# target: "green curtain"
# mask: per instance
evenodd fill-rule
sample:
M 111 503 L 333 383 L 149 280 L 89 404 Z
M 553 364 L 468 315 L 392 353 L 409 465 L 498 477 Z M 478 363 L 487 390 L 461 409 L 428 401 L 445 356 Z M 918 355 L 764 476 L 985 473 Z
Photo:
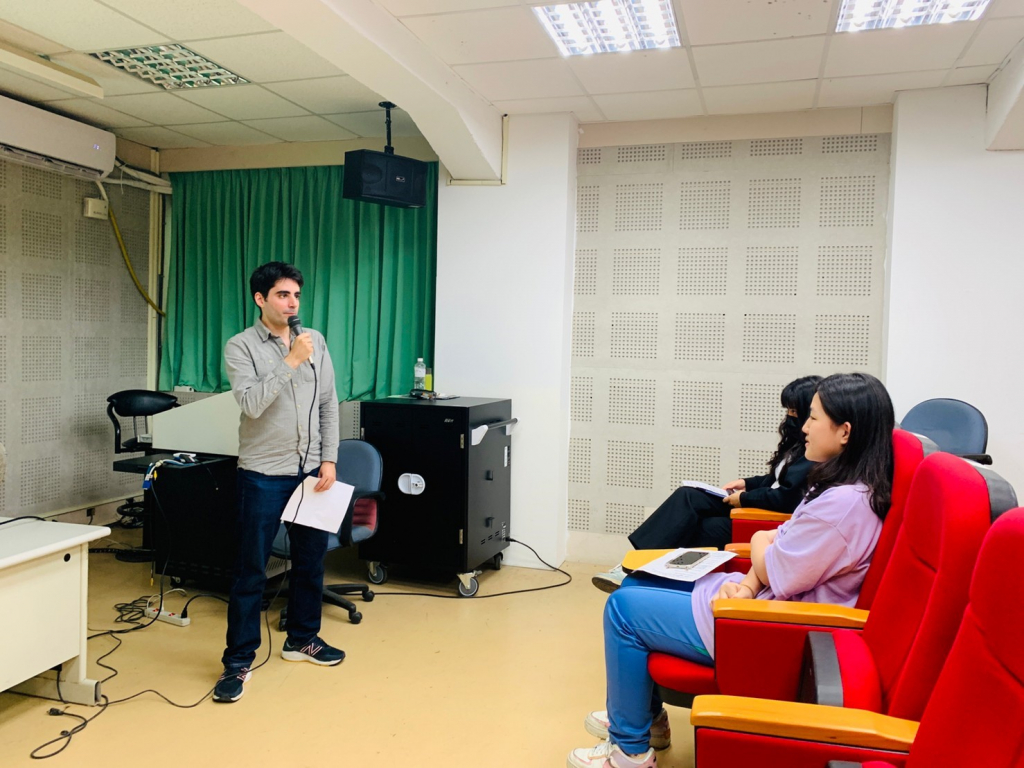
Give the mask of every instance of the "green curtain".
M 304 325 L 324 333 L 334 363 L 339 399 L 382 397 L 411 389 L 415 358 L 422 357 L 431 365 L 433 354 L 436 268 L 437 163 L 428 164 L 426 207 L 403 209 L 342 199 L 343 166 L 180 173 L 171 174 L 173 189 L 166 296 L 166 311 L 159 377 L 161 390 L 186 385 L 205 392 L 226 391 L 229 387 L 223 360 L 225 341 L 253 323 L 259 312 L 249 293 L 248 278 L 257 265 L 270 261 L 294 263 L 304 274 L 300 316 Z

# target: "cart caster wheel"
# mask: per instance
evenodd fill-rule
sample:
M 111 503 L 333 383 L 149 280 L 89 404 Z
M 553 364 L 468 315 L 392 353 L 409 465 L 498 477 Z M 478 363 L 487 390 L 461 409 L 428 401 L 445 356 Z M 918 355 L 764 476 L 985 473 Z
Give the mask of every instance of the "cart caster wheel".
M 374 592 L 371 590 L 366 590 L 362 596 L 363 602 L 372 602 L 375 596 Z
M 385 583 L 388 577 L 387 569 L 384 565 L 371 563 L 368 569 L 368 580 L 372 583 L 378 585 Z
M 359 624 L 363 618 L 361 612 L 356 611 L 349 614 L 349 619 L 352 624 Z
M 493 569 L 497 571 L 501 569 L 503 560 L 503 554 L 498 552 L 492 559 L 492 565 Z
M 458 591 L 461 597 L 472 597 L 476 595 L 479 589 L 479 585 L 478 581 L 475 577 L 470 579 L 469 589 L 467 589 L 460 580 L 458 586 Z
M 172 585 L 178 587 L 182 585 L 184 581 L 182 577 L 175 576 L 171 576 L 169 580 Z

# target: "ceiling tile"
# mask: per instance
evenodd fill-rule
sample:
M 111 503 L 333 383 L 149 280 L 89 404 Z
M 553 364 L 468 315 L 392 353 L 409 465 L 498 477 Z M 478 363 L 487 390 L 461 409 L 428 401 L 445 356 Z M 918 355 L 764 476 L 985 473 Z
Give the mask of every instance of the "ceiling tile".
M 937 87 L 941 85 L 946 75 L 947 70 L 935 70 L 931 71 L 832 79 L 823 80 L 817 107 L 856 107 L 892 103 L 896 91 Z
M 328 115 L 324 115 L 325 118 L 360 137 L 385 137 L 386 133 L 385 122 L 385 113 L 383 109 L 373 111 Z M 392 110 L 392 137 L 419 137 L 421 133 L 409 115 L 404 110 Z
M 456 64 L 548 58 L 560 55 L 557 46 L 548 35 L 532 10 L 526 7 L 510 7 L 464 13 L 409 17 L 402 22 L 443 61 L 451 65 Z
M 67 46 L 60 44 L 28 31 L 16 25 L 0 19 L 0 39 L 8 43 L 33 53 L 51 55 L 69 50 Z
M 978 22 L 960 22 L 960 23 L 911 28 L 876 30 L 838 34 L 831 37 L 824 76 L 829 77 L 881 74 L 908 71 L 919 71 L 948 68 L 954 64 L 967 42 L 978 26 Z
M 174 148 L 204 146 L 210 146 L 206 142 L 190 137 L 164 127 L 142 127 L 138 128 L 117 129 L 116 134 L 132 141 L 155 148 Z
M 0 0 L 0 18 L 75 50 L 89 51 L 150 45 L 167 42 L 167 37 L 132 20 L 112 9 L 93 0 L 45 0 L 45 4 L 15 0 Z
M 73 53 L 59 54 L 51 57 L 52 61 L 75 70 L 92 78 L 103 88 L 105 97 L 144 93 L 162 93 L 165 89 L 155 84 L 129 74 L 91 56 L 83 53 L 71 52 Z
M 495 107 L 504 113 L 512 115 L 519 114 L 542 114 L 572 112 L 580 122 L 602 122 L 606 119 L 591 97 L 570 97 L 520 100 L 498 102 L 494 103 Z
M 118 96 L 104 99 L 104 105 L 158 125 L 165 125 L 223 121 L 222 116 L 185 101 L 170 93 L 160 93 Z
M 154 2 L 150 0 L 103 0 L 104 4 L 112 7 L 140 22 L 176 40 L 222 37 L 275 30 L 276 28 L 257 15 L 234 0 L 174 0 L 170 2 Z
M 173 130 L 214 145 L 225 146 L 258 145 L 279 143 L 279 139 L 238 122 L 209 123 L 186 125 L 176 125 Z
M 686 117 L 703 114 L 696 90 L 677 90 L 671 91 L 594 95 L 593 99 L 607 118 L 612 121 L 630 121 Z
M 668 90 L 689 88 L 695 85 L 686 51 L 682 49 L 666 49 L 633 52 L 570 57 L 566 61 L 586 90 L 590 94 L 656 90 Z
M 493 63 L 456 66 L 454 70 L 475 90 L 490 101 L 527 99 L 549 97 L 585 95 L 582 89 L 563 59 L 559 58 L 518 62 Z
M 706 88 L 702 90 L 708 114 L 738 114 L 794 111 L 812 108 L 817 83 L 814 79 L 805 81 Z
M 100 127 L 111 129 L 144 126 L 149 124 L 145 121 L 110 108 L 95 100 L 84 98 L 76 98 L 47 103 L 45 108 L 57 111 L 70 117 L 84 120 Z
M 1014 16 L 1024 16 L 1024 0 L 995 0 L 984 14 L 985 19 Z
M 333 77 L 268 84 L 267 88 L 272 91 L 316 114 L 369 111 L 378 108 L 378 103 L 386 99 L 350 76 Z
M 58 99 L 68 99 L 79 95 L 79 93 L 64 90 L 55 86 L 47 85 L 0 67 L 0 94 L 11 96 L 30 101 L 44 101 Z
M 679 0 L 683 18 L 680 22 L 685 28 L 691 46 L 732 42 L 779 39 L 798 36 L 819 35 L 829 32 L 832 2 L 817 0 L 784 0 L 773 2 L 753 2 L 749 0 Z
M 478 9 L 520 5 L 519 0 L 380 0 L 379 3 L 395 16 L 431 14 L 465 11 Z
M 957 65 L 962 67 L 1000 64 L 1013 49 L 1024 37 L 1024 18 L 1012 18 L 986 22 L 979 33 L 974 39 Z
M 819 72 L 826 36 L 795 39 L 735 44 L 693 48 L 693 54 L 701 86 L 735 85 L 765 82 L 777 82 L 816 78 Z
M 994 65 L 986 65 L 988 66 L 959 67 L 950 74 L 944 85 L 952 86 L 983 83 L 987 83 L 998 68 Z
M 286 141 L 319 141 L 342 140 L 357 138 L 354 134 L 329 121 L 317 116 L 306 116 L 245 121 L 245 124 Z
M 235 37 L 186 43 L 187 47 L 226 68 L 254 82 L 260 83 L 321 77 L 344 74 L 341 70 L 283 32 Z
M 189 102 L 210 109 L 233 120 L 238 120 L 308 115 L 306 110 L 266 90 L 258 85 L 244 85 L 213 88 L 205 88 L 182 92 L 176 95 Z

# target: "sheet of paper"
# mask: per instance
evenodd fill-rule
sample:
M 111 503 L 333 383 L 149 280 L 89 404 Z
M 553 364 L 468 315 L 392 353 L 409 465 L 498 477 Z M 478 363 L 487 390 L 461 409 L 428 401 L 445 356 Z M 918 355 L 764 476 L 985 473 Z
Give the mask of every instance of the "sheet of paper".
M 307 477 L 291 496 L 281 516 L 282 521 L 295 523 L 333 533 L 338 533 L 349 506 L 354 490 L 353 486 L 337 481 L 327 490 L 320 492 L 313 491 L 319 481 L 318 477 Z
M 677 581 L 693 582 L 715 569 L 735 556 L 733 552 L 719 551 L 692 550 L 685 548 L 680 548 L 664 555 L 637 569 L 638 571 Z M 698 551 L 707 555 L 702 560 L 689 568 L 673 568 L 665 566 L 667 562 L 687 551 Z
M 682 486 L 687 487 L 691 487 L 702 491 L 719 498 L 724 498 L 730 494 L 730 492 L 718 487 L 698 481 L 683 481 Z

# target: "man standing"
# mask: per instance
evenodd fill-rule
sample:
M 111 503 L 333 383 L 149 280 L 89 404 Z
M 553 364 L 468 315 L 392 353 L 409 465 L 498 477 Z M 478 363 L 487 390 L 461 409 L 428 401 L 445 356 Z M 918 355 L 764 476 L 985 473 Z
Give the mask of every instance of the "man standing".
M 262 314 L 251 327 L 228 340 L 224 354 L 232 391 L 242 410 L 239 431 L 238 488 L 239 552 L 228 611 L 227 646 L 223 656 L 224 671 L 216 685 L 213 698 L 216 702 L 236 702 L 243 694 L 261 639 L 260 616 L 267 566 L 284 507 L 305 476 L 319 476 L 316 493 L 330 488 L 335 483 L 338 440 L 338 407 L 332 362 L 321 333 L 309 330 L 291 337 L 288 318 L 297 317 L 303 278 L 297 267 L 272 261 L 257 268 L 250 277 L 250 292 Z M 341 663 L 345 653 L 318 638 L 327 532 L 295 524 L 287 524 L 292 567 L 289 575 L 288 636 L 281 651 L 283 659 L 329 666 Z

